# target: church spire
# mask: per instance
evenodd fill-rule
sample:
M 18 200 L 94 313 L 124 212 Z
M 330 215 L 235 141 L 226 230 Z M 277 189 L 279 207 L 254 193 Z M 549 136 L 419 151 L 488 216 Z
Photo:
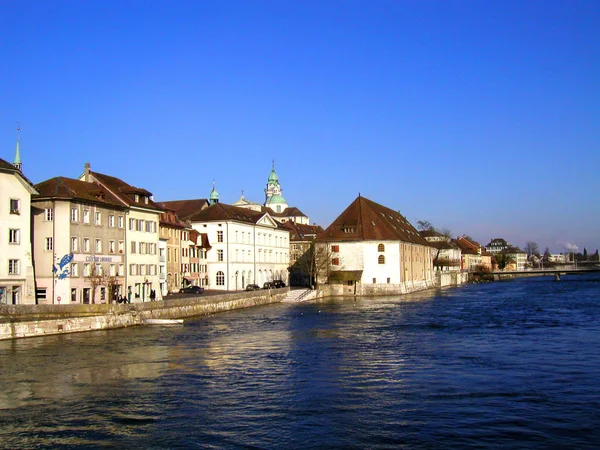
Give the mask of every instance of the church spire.
M 22 172 L 22 164 L 20 154 L 20 127 L 21 126 L 17 125 L 17 132 L 16 147 L 15 158 L 13 162 L 14 167 L 21 172 Z
M 209 204 L 212 205 L 219 202 L 219 197 L 218 193 L 216 189 L 216 184 L 214 180 L 213 181 L 213 187 L 209 197 Z

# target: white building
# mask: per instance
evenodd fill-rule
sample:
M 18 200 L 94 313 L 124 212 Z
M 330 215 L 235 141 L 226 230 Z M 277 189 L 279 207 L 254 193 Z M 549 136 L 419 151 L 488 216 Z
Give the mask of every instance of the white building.
M 0 304 L 31 304 L 35 302 L 35 284 L 32 257 L 31 228 L 31 196 L 38 193 L 31 182 L 22 174 L 18 140 L 15 162 L 11 164 L 4 160 L 0 159 Z
M 318 255 L 326 264 L 318 261 L 319 269 L 318 280 L 320 284 L 329 283 L 332 294 L 377 294 L 400 293 L 430 287 L 433 283 L 432 249 L 427 242 L 407 220 L 396 211 L 359 196 L 346 209 L 325 231 L 319 239 Z
M 257 211 L 219 203 L 217 197 L 213 195 L 211 199 L 212 205 L 188 217 L 193 229 L 202 234 L 206 234 L 211 246 L 206 255 L 208 277 L 208 288 L 231 291 L 244 289 L 246 285 L 255 283 L 261 285 L 266 281 L 281 280 L 288 283 L 289 250 L 289 232 L 267 212 Z
M 119 198 L 124 205 L 128 207 L 125 225 L 126 229 L 125 236 L 126 272 L 125 277 L 126 295 L 130 302 L 143 302 L 162 299 L 159 275 L 159 221 L 162 208 L 154 202 L 152 193 L 142 188 L 135 187 L 118 178 L 91 171 L 87 162 L 80 180 L 100 185 Z

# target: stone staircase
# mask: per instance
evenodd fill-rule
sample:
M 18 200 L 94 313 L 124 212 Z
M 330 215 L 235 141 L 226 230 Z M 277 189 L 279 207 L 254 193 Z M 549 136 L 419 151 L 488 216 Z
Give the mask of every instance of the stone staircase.
M 307 289 L 301 288 L 303 289 L 290 289 L 285 297 L 281 302 L 293 303 L 306 301 L 311 299 L 316 296 L 316 290 Z

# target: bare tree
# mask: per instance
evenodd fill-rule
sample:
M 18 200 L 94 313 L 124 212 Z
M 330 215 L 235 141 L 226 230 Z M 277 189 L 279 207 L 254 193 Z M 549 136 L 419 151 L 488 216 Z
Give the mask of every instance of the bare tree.
M 539 247 L 537 243 L 531 241 L 527 241 L 525 245 L 525 250 L 529 258 L 530 257 L 534 255 L 539 254 Z
M 103 278 L 102 269 L 100 265 L 93 262 L 90 265 L 90 271 L 88 277 L 88 281 L 90 285 L 91 290 L 91 294 L 90 303 L 95 304 L 95 297 L 97 288 L 103 284 Z
M 431 223 L 432 222 L 430 222 L 426 220 L 417 220 L 417 229 L 420 231 L 435 230 L 435 229 Z

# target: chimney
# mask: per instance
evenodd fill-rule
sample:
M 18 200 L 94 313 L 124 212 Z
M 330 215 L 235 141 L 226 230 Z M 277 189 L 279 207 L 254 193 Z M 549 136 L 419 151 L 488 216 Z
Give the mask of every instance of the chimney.
M 88 162 L 87 161 L 84 165 L 84 181 L 86 182 L 90 182 L 90 163 Z

